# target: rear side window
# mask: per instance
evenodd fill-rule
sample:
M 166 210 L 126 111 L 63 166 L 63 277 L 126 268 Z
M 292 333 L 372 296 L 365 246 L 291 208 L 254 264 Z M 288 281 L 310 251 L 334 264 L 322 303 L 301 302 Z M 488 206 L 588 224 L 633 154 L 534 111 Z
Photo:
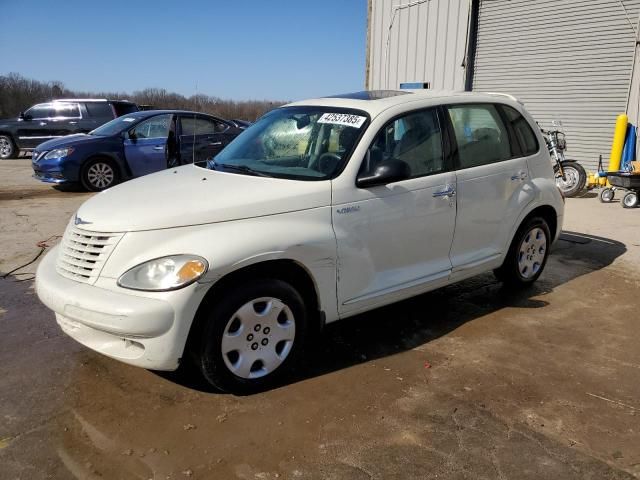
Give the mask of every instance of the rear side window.
M 53 103 L 54 113 L 53 117 L 74 118 L 80 118 L 80 114 L 78 104 L 72 103 Z
M 216 133 L 216 122 L 211 120 L 199 117 L 180 117 L 181 129 L 181 135 L 204 135 Z
M 91 117 L 114 118 L 114 114 L 111 106 L 107 103 L 89 102 L 85 104 L 85 105 L 88 112 Z
M 447 107 L 456 138 L 460 168 L 469 168 L 498 162 L 512 158 L 512 150 L 507 129 L 495 105 L 489 104 L 474 104 L 470 105 L 458 105 Z
M 113 103 L 113 106 L 115 110 L 118 117 L 124 115 L 138 111 L 138 107 L 134 104 L 130 103 Z
M 410 168 L 412 178 L 443 172 L 446 168 L 444 160 L 442 144 L 442 134 L 437 114 L 435 108 L 411 113 L 397 118 L 382 128 L 373 141 L 368 154 L 361 168 L 362 173 L 372 173 L 379 164 L 392 160 L 405 162 Z
M 530 125 L 522 115 L 515 109 L 506 105 L 501 105 L 501 106 L 509 123 L 514 131 L 520 145 L 524 156 L 532 155 L 538 152 L 539 148 L 538 142 L 534 133 Z

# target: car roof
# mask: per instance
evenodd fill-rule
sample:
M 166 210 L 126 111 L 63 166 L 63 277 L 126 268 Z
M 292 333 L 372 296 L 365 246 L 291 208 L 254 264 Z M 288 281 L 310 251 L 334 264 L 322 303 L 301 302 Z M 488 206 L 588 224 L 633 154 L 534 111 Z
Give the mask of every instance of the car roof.
M 193 115 L 204 116 L 212 118 L 223 121 L 226 121 L 220 117 L 214 115 L 201 112 L 197 112 L 184 110 L 159 109 L 157 110 L 141 110 L 136 112 L 132 112 L 126 115 L 145 116 L 151 116 L 163 114 L 172 114 Z
M 129 103 L 134 104 L 134 102 L 127 100 L 114 100 L 103 98 L 104 99 L 90 98 L 66 98 L 62 99 L 54 99 L 49 103 L 68 102 L 102 102 L 125 103 Z
M 494 102 L 498 101 L 512 105 L 516 105 L 520 102 L 513 96 L 506 94 L 489 92 L 485 93 L 479 92 L 467 92 L 444 90 L 372 90 L 342 94 L 288 103 L 285 107 L 296 106 L 324 106 L 357 109 L 367 112 L 373 118 L 385 110 L 395 106 L 419 101 L 432 100 L 434 105 L 451 102 L 469 101 L 474 102 Z

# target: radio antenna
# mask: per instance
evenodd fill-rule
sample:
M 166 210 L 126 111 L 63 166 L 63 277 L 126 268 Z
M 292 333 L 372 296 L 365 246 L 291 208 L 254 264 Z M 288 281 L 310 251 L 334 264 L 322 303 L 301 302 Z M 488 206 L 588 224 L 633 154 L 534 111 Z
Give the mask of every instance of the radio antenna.
M 195 160 L 196 138 L 196 115 L 194 111 L 193 137 L 192 150 L 192 164 L 195 164 Z M 198 83 L 196 80 L 195 90 L 196 94 L 195 105 L 196 112 L 198 109 Z

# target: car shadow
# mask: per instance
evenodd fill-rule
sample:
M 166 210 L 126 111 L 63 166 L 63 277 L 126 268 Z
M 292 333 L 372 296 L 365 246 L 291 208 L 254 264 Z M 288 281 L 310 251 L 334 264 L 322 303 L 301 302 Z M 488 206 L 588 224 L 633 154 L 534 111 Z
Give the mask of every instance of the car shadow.
M 555 245 L 544 273 L 535 284 L 524 289 L 514 289 L 497 281 L 491 272 L 347 319 L 327 325 L 312 352 L 308 352 L 308 362 L 298 373 L 279 384 L 275 388 L 350 367 L 365 362 L 389 356 L 421 346 L 449 333 L 466 323 L 506 307 L 533 309 L 545 307 L 549 302 L 537 298 L 578 277 L 606 267 L 627 251 L 623 243 L 606 238 L 565 231 Z M 176 372 L 164 373 L 156 372 L 162 377 L 190 388 L 205 392 L 215 392 L 190 365 L 186 364 Z

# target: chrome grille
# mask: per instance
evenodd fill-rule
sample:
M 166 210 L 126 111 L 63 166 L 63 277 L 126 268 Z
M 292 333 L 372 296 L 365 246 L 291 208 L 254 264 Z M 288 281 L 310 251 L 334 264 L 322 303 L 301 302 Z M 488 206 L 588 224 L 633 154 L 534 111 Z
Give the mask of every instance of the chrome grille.
M 92 284 L 96 281 L 107 259 L 115 246 L 122 237 L 123 233 L 109 233 L 93 232 L 81 229 L 73 225 L 69 225 L 63 236 L 57 261 L 57 270 L 60 275 L 80 282 Z

